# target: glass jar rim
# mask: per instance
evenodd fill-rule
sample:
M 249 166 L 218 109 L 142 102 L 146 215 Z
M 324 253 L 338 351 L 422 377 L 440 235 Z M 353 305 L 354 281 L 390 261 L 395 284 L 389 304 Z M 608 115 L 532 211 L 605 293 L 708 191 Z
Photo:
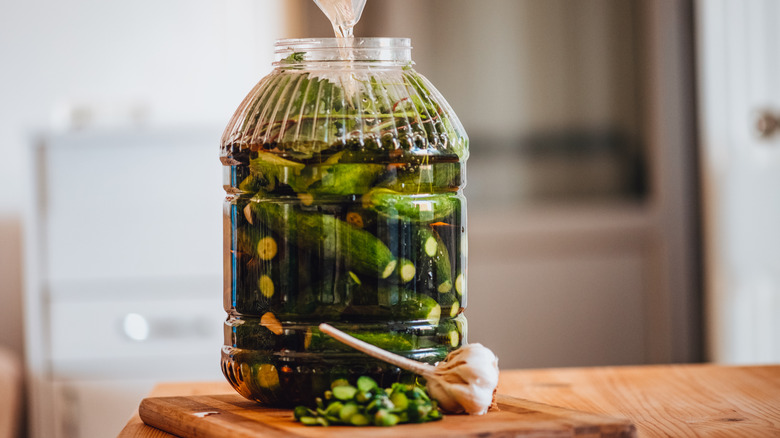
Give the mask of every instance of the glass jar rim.
M 332 62 L 341 60 L 354 61 L 383 61 L 407 63 L 411 62 L 411 40 L 407 38 L 385 37 L 367 37 L 341 38 L 330 37 L 326 38 L 287 38 L 277 40 L 275 44 L 275 64 L 295 62 L 324 61 Z

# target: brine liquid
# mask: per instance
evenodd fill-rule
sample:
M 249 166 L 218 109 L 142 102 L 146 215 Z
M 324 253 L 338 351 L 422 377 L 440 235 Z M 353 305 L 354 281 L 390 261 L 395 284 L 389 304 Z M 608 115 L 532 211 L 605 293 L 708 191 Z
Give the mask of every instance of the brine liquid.
M 337 38 L 353 38 L 353 29 L 359 20 L 367 0 L 313 0 L 328 18 L 331 22 L 333 28 Z
M 402 158 L 355 156 L 323 157 L 308 161 L 276 156 L 261 150 L 222 159 L 226 165 L 225 238 L 225 308 L 228 313 L 222 357 L 223 373 L 243 396 L 274 406 L 309 404 L 336 379 L 369 375 L 385 387 L 396 381 L 413 381 L 415 376 L 348 348 L 317 330 L 320 323 L 326 322 L 372 344 L 416 360 L 434 364 L 463 343 L 466 333 L 466 321 L 462 313 L 466 305 L 465 200 L 461 194 L 465 169 L 455 156 Z

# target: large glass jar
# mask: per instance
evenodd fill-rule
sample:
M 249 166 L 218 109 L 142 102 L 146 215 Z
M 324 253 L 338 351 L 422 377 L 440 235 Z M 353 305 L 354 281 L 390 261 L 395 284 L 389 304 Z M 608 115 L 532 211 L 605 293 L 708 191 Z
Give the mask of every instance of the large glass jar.
M 279 40 L 273 72 L 261 80 L 240 105 L 226 129 L 221 142 L 221 159 L 225 169 L 224 306 L 227 313 L 221 370 L 236 390 L 247 398 L 278 407 L 311 402 L 335 379 L 369 375 L 385 387 L 396 381 L 412 381 L 416 377 L 344 346 L 317 330 L 324 321 L 370 343 L 422 362 L 435 363 L 464 342 L 466 335 L 466 246 L 465 163 L 468 153 L 468 139 L 456 115 L 433 85 L 413 69 L 409 39 L 376 38 Z

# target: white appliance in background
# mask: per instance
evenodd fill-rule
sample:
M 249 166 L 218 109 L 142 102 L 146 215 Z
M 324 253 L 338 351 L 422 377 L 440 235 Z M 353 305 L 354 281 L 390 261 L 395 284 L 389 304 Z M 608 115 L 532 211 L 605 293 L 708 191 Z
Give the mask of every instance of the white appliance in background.
M 93 129 L 41 135 L 32 149 L 31 186 L 19 186 L 30 197 L 30 210 L 26 220 L 26 294 L 25 299 L 26 351 L 29 373 L 31 436 L 45 438 L 87 438 L 116 436 L 143 398 L 157 381 L 222 379 L 218 361 L 225 315 L 222 306 L 222 167 L 217 156 L 221 128 L 198 127 L 173 129 L 129 128 Z
M 724 0 L 699 0 L 697 4 L 701 149 L 700 160 L 703 193 L 705 237 L 706 306 L 708 313 L 708 347 L 711 360 L 728 363 L 775 363 L 780 361 L 780 188 L 780 32 L 777 24 L 780 19 L 780 4 L 773 0 L 756 0 L 748 2 L 735 2 Z

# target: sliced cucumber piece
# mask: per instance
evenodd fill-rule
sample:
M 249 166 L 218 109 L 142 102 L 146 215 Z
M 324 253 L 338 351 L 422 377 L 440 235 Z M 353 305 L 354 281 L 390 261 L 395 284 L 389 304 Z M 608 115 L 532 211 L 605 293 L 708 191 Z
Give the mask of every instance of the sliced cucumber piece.
M 332 389 L 333 393 L 333 397 L 337 399 L 337 400 L 346 401 L 352 400 L 359 390 L 353 386 L 349 385 L 340 385 L 342 386 L 337 386 Z
M 255 378 L 260 387 L 268 389 L 277 389 L 280 385 L 278 371 L 274 365 L 265 363 L 267 364 L 257 364 L 253 367 Z
M 274 295 L 275 289 L 273 281 L 268 275 L 262 275 L 258 281 L 258 287 L 263 296 L 270 299 Z
M 276 241 L 273 237 L 269 236 L 265 236 L 258 241 L 257 248 L 257 252 L 260 258 L 264 260 L 271 260 L 277 254 L 278 248 Z
M 465 279 L 463 273 L 459 273 L 455 281 L 455 288 L 456 292 L 460 295 L 464 295 L 463 294 L 465 290 Z
M 402 282 L 408 282 L 412 280 L 415 276 L 416 270 L 415 266 L 413 262 L 407 259 L 399 259 L 398 264 L 398 269 L 399 277 Z

